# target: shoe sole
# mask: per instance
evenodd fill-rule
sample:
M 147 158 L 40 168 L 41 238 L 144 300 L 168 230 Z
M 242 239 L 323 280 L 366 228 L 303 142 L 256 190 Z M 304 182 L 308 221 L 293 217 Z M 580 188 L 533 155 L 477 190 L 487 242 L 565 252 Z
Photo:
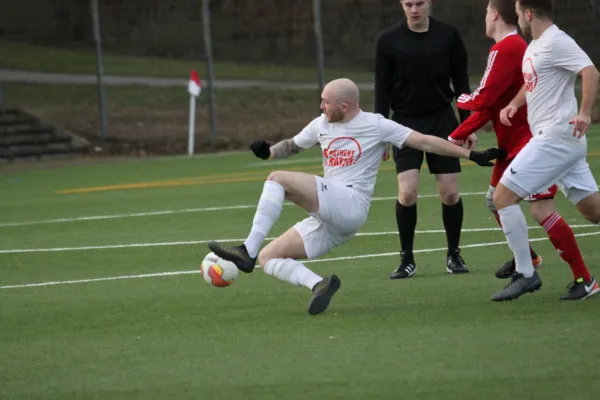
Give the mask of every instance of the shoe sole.
M 542 285 L 541 281 L 539 285 L 539 286 L 533 288 L 526 291 L 527 292 L 522 293 L 517 296 L 513 297 L 509 297 L 501 299 L 492 299 L 492 301 L 498 302 L 502 302 L 516 300 L 522 296 L 529 293 L 533 293 L 537 291 L 541 290 Z
M 209 242 L 208 245 L 209 249 L 217 256 L 223 259 L 231 262 L 235 264 L 237 268 L 243 272 L 247 273 L 251 273 L 254 269 L 254 265 L 251 266 L 245 265 L 248 262 L 246 260 L 234 254 L 228 253 L 230 252 L 223 251 L 217 242 Z
M 582 299 L 585 299 L 590 298 L 590 297 L 595 295 L 596 294 L 600 293 L 600 288 L 595 288 L 597 289 L 594 289 Z
M 308 313 L 311 315 L 316 315 L 321 313 L 325 311 L 329 305 L 331 300 L 333 296 L 339 289 L 341 285 L 341 281 L 336 275 L 332 275 L 329 279 L 329 283 L 326 291 L 312 298 L 308 308 Z

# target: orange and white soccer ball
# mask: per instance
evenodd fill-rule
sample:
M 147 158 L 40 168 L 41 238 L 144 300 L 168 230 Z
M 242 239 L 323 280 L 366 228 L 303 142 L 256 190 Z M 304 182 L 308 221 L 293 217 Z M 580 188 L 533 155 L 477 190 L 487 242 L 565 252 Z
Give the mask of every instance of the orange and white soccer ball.
M 215 287 L 226 287 L 232 284 L 237 279 L 239 271 L 235 264 L 217 256 L 213 252 L 209 252 L 201 263 L 200 271 L 206 282 Z

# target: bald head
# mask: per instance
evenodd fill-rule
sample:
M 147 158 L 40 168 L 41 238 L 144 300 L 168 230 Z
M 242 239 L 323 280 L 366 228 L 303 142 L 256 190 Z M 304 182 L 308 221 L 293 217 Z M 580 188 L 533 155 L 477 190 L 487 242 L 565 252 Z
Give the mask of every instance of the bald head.
M 360 111 L 359 104 L 359 90 L 354 82 L 345 78 L 334 80 L 328 83 L 323 90 L 322 95 L 321 109 L 323 110 L 329 122 L 346 122 L 352 119 Z
M 350 108 L 358 107 L 359 101 L 359 91 L 357 86 L 352 80 L 345 78 L 335 79 L 327 84 L 324 89 L 324 97 L 330 98 L 330 100 L 339 104 L 343 103 L 347 103 Z

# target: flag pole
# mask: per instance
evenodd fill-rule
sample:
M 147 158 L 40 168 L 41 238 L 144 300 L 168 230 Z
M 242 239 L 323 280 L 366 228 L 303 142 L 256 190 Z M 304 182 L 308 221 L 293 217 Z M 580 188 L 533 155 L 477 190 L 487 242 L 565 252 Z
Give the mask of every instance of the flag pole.
M 188 155 L 193 157 L 195 146 L 195 128 L 196 106 L 196 97 L 200 95 L 201 89 L 201 83 L 196 70 L 192 70 L 190 76 L 188 84 L 188 91 L 190 95 L 189 117 L 188 136 Z

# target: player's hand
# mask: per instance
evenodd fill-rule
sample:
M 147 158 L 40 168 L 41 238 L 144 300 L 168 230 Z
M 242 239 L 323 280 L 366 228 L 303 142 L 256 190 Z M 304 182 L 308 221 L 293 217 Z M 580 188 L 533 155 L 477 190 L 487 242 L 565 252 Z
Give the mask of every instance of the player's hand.
M 470 151 L 475 149 L 478 138 L 476 134 L 474 133 L 467 138 L 466 145 L 466 149 Z
M 271 144 L 263 140 L 258 140 L 260 141 L 256 141 L 250 145 L 250 149 L 252 150 L 256 157 L 266 160 L 270 158 L 271 154 L 271 149 L 270 151 Z
M 503 124 L 508 126 L 512 126 L 511 122 L 510 121 L 514 116 L 518 109 L 516 106 L 510 104 L 500 111 L 500 120 Z
M 390 156 L 389 147 L 388 145 L 385 145 L 384 154 L 383 152 L 382 159 L 383 161 L 387 161 L 388 160 Z
M 469 160 L 470 160 L 481 166 L 494 166 L 494 164 L 490 161 L 496 159 L 501 160 L 507 158 L 507 153 L 503 150 L 496 148 L 491 148 L 481 152 L 475 151 L 471 151 L 469 155 Z
M 583 137 L 591 123 L 591 117 L 587 115 L 578 114 L 578 115 L 572 118 L 569 122 L 569 124 L 573 125 L 573 136 L 579 138 Z

